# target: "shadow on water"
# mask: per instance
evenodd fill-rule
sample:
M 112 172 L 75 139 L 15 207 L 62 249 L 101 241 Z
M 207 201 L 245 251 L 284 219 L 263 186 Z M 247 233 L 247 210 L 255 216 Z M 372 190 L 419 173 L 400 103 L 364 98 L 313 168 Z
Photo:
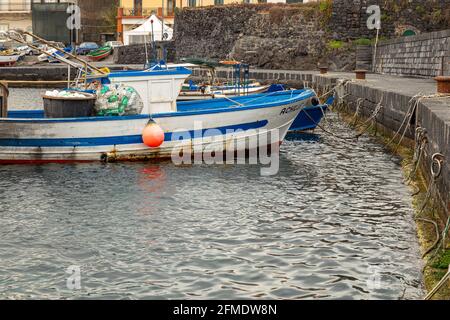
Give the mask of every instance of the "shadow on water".
M 318 143 L 322 141 L 322 137 L 321 135 L 310 132 L 291 132 L 290 134 L 289 132 L 285 139 L 288 141 L 299 141 L 312 142 L 316 142 Z

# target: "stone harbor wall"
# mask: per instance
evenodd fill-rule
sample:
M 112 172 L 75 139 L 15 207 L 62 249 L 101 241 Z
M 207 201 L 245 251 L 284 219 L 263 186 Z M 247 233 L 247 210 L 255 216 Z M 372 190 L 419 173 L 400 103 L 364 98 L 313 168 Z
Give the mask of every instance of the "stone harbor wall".
M 330 60 L 331 68 L 337 70 L 349 70 L 354 69 L 355 63 L 354 51 L 340 48 L 335 49 L 328 46 L 328 34 L 324 27 L 330 16 L 331 6 L 321 10 L 316 2 L 311 4 L 290 5 L 280 4 L 234 5 L 209 7 L 205 8 L 187 8 L 182 10 L 176 15 L 175 22 L 174 38 L 177 58 L 198 57 L 218 60 L 225 59 L 234 59 L 246 62 L 255 67 L 277 69 L 297 69 L 301 70 L 316 69 L 322 57 L 324 61 Z
M 442 75 L 450 76 L 450 30 L 446 30 L 438 32 L 426 33 L 417 36 L 397 38 L 383 42 L 378 46 L 375 69 L 375 72 L 384 74 L 431 77 Z
M 0 68 L 0 81 L 25 81 L 25 83 L 9 83 L 9 87 L 65 87 L 68 76 L 68 69 L 66 65 L 60 64 L 50 64 L 52 65 L 20 66 L 4 67 Z M 47 83 L 37 83 L 33 84 L 27 83 L 29 81 L 55 81 L 62 82 L 57 84 Z M 108 65 L 108 68 L 114 71 L 124 70 L 122 66 L 116 66 Z M 77 70 L 75 68 L 71 68 L 71 78 L 74 79 L 77 74 Z
M 307 70 L 316 69 L 319 61 L 325 52 L 324 50 L 327 46 L 327 39 L 326 34 L 316 16 L 307 16 L 299 10 L 275 8 L 265 12 L 260 12 L 250 17 L 246 24 L 245 28 L 241 31 L 230 52 L 229 57 L 240 61 L 244 61 L 254 66 L 272 69 L 300 69 Z
M 307 70 L 317 69 L 318 65 L 328 65 L 331 71 L 348 71 L 358 68 L 371 70 L 370 49 L 358 50 L 353 40 L 362 38 L 373 39 L 376 31 L 367 29 L 367 20 L 370 15 L 366 12 L 369 5 L 378 4 L 382 10 L 382 23 L 381 38 L 402 35 L 405 30 L 412 30 L 417 33 L 450 27 L 450 0 L 407 0 L 398 1 L 388 0 L 357 0 L 353 1 L 341 0 L 323 0 L 305 4 L 243 4 L 190 8 L 184 8 L 176 13 L 174 31 L 174 40 L 168 46 L 169 62 L 191 57 L 215 60 L 234 59 L 245 62 L 256 68 Z M 145 51 L 143 45 L 132 45 L 118 49 L 114 56 L 114 62 L 118 64 L 140 64 L 145 62 Z M 384 53 L 382 72 L 403 74 L 391 69 L 400 68 L 390 55 L 394 55 L 399 48 L 386 46 L 380 50 Z M 434 75 L 436 72 L 420 72 L 404 73 L 414 75 Z M 419 50 L 427 50 L 424 44 Z M 427 69 L 423 64 L 420 68 Z M 433 55 L 429 49 L 428 55 Z M 400 61 L 402 66 L 406 61 Z M 437 66 L 427 66 L 435 69 Z
M 24 66 L 2 67 L 0 70 L 0 80 L 23 81 L 63 81 L 67 79 L 68 75 L 68 70 L 67 66 L 63 65 L 54 65 L 50 66 Z M 71 74 L 73 78 L 77 73 L 76 68 L 71 68 Z
M 232 50 L 235 43 L 246 28 L 247 21 L 258 12 L 263 10 L 264 6 L 258 5 L 231 5 L 229 6 L 218 6 L 203 8 L 185 8 L 177 13 L 175 17 L 174 36 L 177 58 L 190 57 L 198 57 L 216 59 L 223 59 L 227 57 Z
M 373 48 L 371 45 L 367 45 L 363 46 L 361 45 L 356 47 L 356 69 L 372 71 L 373 59 Z
M 116 48 L 113 54 L 113 60 L 115 64 L 142 64 L 146 63 L 146 57 L 152 57 L 152 48 L 150 44 L 147 44 L 147 55 L 146 55 L 145 44 L 135 44 Z M 166 50 L 167 54 L 167 62 L 174 62 L 175 58 L 175 47 L 173 41 L 168 41 L 162 42 L 160 41 L 156 43 L 158 54 L 158 59 L 162 59 L 162 50 Z
M 362 37 L 369 38 L 374 38 L 376 34 L 376 30 L 369 30 L 367 27 L 367 20 L 369 16 L 366 9 L 371 5 L 379 5 L 381 9 L 381 18 L 382 24 L 381 35 L 385 37 L 392 37 L 396 35 L 402 35 L 405 30 L 412 30 L 418 33 L 435 31 L 450 28 L 450 0 L 444 0 L 355 0 L 351 1 L 345 0 L 333 0 L 333 7 L 332 14 L 329 25 L 329 29 L 334 39 L 357 39 Z
M 369 15 L 366 9 L 373 4 L 380 5 L 382 23 L 381 38 L 390 38 L 402 35 L 407 30 L 419 33 L 450 28 L 450 0 L 403 0 L 399 1 L 389 0 L 323 0 L 305 4 L 246 4 L 182 9 L 175 16 L 174 39 L 177 59 L 188 57 L 197 57 L 217 60 L 226 59 L 240 60 L 258 68 L 303 70 L 316 69 L 318 64 L 328 64 L 332 71 L 348 71 L 356 68 L 356 46 L 353 41 L 361 38 L 374 39 L 377 31 L 368 29 L 367 22 Z M 358 58 L 366 68 L 372 65 Z

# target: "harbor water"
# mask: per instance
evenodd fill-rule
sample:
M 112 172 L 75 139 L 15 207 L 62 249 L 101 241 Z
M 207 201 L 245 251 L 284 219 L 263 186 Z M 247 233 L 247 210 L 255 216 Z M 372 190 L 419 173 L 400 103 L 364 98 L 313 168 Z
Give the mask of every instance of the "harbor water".
M 282 146 L 279 175 L 263 178 L 257 165 L 208 165 L 176 166 L 170 162 L 148 163 L 16 165 L 0 167 L 0 299 L 50 298 L 65 299 L 362 299 L 417 299 L 423 296 L 421 261 L 413 216 L 410 191 L 402 182 L 401 167 L 370 137 L 362 137 L 359 142 L 340 141 L 318 130 L 314 134 L 289 136 Z M 39 105 L 39 96 L 42 90 L 12 89 L 11 108 L 32 108 L 27 104 Z M 332 113 L 328 115 L 335 131 L 349 135 L 353 132 Z M 72 282 L 75 273 L 78 281 Z

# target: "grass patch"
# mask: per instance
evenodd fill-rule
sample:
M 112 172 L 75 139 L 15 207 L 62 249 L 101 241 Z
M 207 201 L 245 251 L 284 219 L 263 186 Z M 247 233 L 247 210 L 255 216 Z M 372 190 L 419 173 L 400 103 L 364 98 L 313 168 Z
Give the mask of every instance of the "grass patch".
M 336 50 L 340 49 L 344 47 L 344 42 L 339 40 L 332 40 L 328 43 L 328 47 L 331 49 Z
M 376 41 L 376 38 L 369 39 L 367 38 L 360 38 L 353 41 L 353 45 L 359 46 L 357 45 L 364 46 L 375 45 Z M 387 38 L 383 36 L 380 36 L 378 40 L 379 42 L 387 40 Z
M 435 261 L 433 262 L 432 267 L 437 269 L 441 269 L 448 270 L 448 268 L 450 264 L 450 249 L 448 249 L 442 253 L 441 256 L 437 257 Z M 445 270 L 444 275 L 446 272 Z
M 355 39 L 353 43 L 356 45 L 362 45 L 367 46 L 372 45 L 372 40 L 367 38 L 360 38 L 356 40 Z

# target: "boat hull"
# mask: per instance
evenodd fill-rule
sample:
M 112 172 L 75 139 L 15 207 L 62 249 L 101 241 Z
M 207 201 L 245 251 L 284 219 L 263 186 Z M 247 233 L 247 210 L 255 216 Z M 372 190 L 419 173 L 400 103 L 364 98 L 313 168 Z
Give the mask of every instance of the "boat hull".
M 258 148 L 268 146 L 275 142 L 272 138 L 267 140 L 267 136 L 276 137 L 276 143 L 282 142 L 294 120 L 314 93 L 303 92 L 301 97 L 295 101 L 270 105 L 202 111 L 153 114 L 152 119 L 165 131 L 165 142 L 158 148 L 150 148 L 143 144 L 141 135 L 143 130 L 148 123 L 150 116 L 144 115 L 117 117 L 97 117 L 74 119 L 46 119 L 40 118 L 39 112 L 23 112 L 23 119 L 19 112 L 12 113 L 10 118 L 0 119 L 0 162 L 5 163 L 88 161 L 121 161 L 171 158 L 175 155 L 191 153 L 192 155 L 212 150 L 219 152 L 241 151 L 251 149 L 256 138 Z
M 90 61 L 99 61 L 104 59 L 108 57 L 111 53 L 111 51 L 110 51 L 97 55 L 89 55 L 87 56 Z
M 15 64 L 19 59 L 22 56 L 18 55 L 14 55 L 10 56 L 0 56 L 0 66 L 11 66 Z
M 328 108 L 328 105 L 322 105 L 318 106 L 312 106 L 304 108 L 299 114 L 293 123 L 289 131 L 305 131 L 312 130 L 316 129 L 322 120 Z

